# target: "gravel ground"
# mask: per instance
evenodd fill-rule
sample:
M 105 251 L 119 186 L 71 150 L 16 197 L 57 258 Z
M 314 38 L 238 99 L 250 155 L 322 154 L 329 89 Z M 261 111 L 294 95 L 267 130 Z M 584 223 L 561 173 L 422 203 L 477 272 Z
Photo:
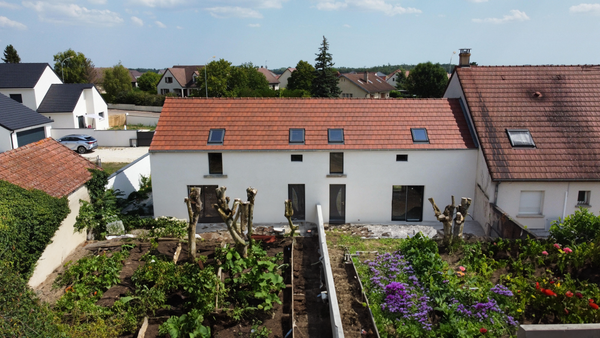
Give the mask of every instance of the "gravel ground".
M 99 157 L 103 163 L 112 162 L 130 163 L 149 152 L 148 151 L 149 147 L 100 147 L 90 152 L 81 155 L 85 158 L 92 161 L 96 160 L 97 157 Z

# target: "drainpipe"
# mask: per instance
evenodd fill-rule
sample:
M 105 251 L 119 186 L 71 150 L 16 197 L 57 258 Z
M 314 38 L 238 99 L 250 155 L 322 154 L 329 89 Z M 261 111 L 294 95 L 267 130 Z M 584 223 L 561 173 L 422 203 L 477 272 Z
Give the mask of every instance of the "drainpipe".
M 11 149 L 15 149 L 14 146 L 13 137 L 13 133 L 14 135 L 15 131 L 11 131 L 10 137 L 11 143 Z
M 501 180 L 500 182 L 499 180 L 495 186 L 494 199 L 494 206 L 497 206 L 497 202 L 498 196 L 499 185 L 501 184 Z
M 566 192 L 565 190 L 565 195 L 563 208 L 562 219 L 564 219 L 566 215 L 567 202 L 568 196 L 568 192 L 570 187 L 570 183 L 569 181 L 567 188 Z

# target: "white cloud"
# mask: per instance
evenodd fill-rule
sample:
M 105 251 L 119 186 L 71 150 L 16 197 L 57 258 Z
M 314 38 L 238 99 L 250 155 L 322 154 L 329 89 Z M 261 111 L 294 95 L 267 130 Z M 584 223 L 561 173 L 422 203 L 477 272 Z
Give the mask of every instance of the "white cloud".
M 128 3 L 134 5 L 138 5 L 155 8 L 156 7 L 163 8 L 167 8 L 176 7 L 182 5 L 184 5 L 188 2 L 185 0 L 129 0 Z
M 352 27 L 348 24 L 344 24 L 343 27 L 346 28 L 350 28 Z
M 8 3 L 3 1 L 0 1 L 0 8 L 17 9 L 21 8 L 20 7 L 19 5 L 15 4 Z
M 123 20 L 118 13 L 112 12 L 109 10 L 99 10 L 93 9 L 91 10 L 74 4 L 38 2 L 23 1 L 23 6 L 38 12 L 38 16 L 40 20 L 50 22 L 65 24 L 86 25 L 90 24 L 104 26 L 111 26 L 121 24 Z
M 26 30 L 27 28 L 27 26 L 19 22 L 11 20 L 6 17 L 2 16 L 0 16 L 0 27 L 13 28 L 21 30 Z
M 479 3 L 487 2 L 489 0 L 469 0 L 470 2 Z
M 274 8 L 279 9 L 283 7 L 283 3 L 289 1 L 287 0 L 259 0 L 255 6 L 259 8 Z
M 578 4 L 580 5 L 572 6 L 568 10 L 572 13 L 585 13 L 600 14 L 600 4 Z
M 473 19 L 473 22 L 480 23 L 486 23 L 499 24 L 516 21 L 526 21 L 531 19 L 525 14 L 527 13 L 517 10 L 510 10 L 511 15 L 506 15 L 501 18 L 495 18 L 477 19 Z
M 89 0 L 87 1 L 93 4 L 100 5 L 106 4 L 107 0 Z
M 255 28 L 257 28 L 261 26 L 260 24 L 248 24 L 248 27 Z
M 167 28 L 167 26 L 161 22 L 159 21 L 155 21 L 155 23 L 159 28 L 163 28 L 163 29 Z
M 234 7 L 214 7 L 212 8 L 206 8 L 207 12 L 208 10 L 212 16 L 218 18 L 236 17 L 241 18 L 252 18 L 259 19 L 263 18 L 262 14 L 259 12 L 250 8 Z
M 385 0 L 345 0 L 342 2 L 336 2 L 329 0 L 322 0 L 315 6 L 319 10 L 337 10 L 349 8 L 355 8 L 361 10 L 380 11 L 389 16 L 392 16 L 400 14 L 418 14 L 423 12 L 418 9 L 410 7 L 404 7 L 386 2 Z
M 181 26 L 176 26 L 176 29 L 183 30 L 181 29 L 185 29 Z
M 143 20 L 135 16 L 133 16 L 132 15 L 131 20 L 135 25 L 142 27 L 144 25 Z

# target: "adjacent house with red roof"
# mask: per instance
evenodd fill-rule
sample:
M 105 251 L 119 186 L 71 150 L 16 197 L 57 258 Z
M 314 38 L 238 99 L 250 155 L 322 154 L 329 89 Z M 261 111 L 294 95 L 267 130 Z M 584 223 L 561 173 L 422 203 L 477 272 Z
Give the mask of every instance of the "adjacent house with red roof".
M 396 89 L 386 82 L 385 78 L 379 76 L 375 73 L 364 72 L 362 73 L 351 73 L 341 74 L 339 77 L 338 86 L 342 92 L 339 97 L 348 98 L 389 98 L 389 92 Z
M 201 187 L 205 209 L 200 222 L 220 221 L 211 205 L 215 200 L 215 187 L 226 186 L 229 197 L 244 197 L 247 186 L 259 189 L 254 213 L 256 222 L 284 222 L 282 200 L 293 200 L 296 219 L 317 222 L 316 204 L 323 205 L 323 216 L 326 222 L 401 222 L 436 221 L 425 198 L 433 197 L 438 201 L 448 201 L 451 196 L 473 196 L 477 151 L 458 99 L 418 99 L 408 100 L 261 98 L 167 98 L 150 148 L 155 216 L 187 217 L 187 210 L 182 202 L 191 187 Z
M 488 230 L 494 226 L 492 213 L 499 208 L 517 222 L 531 229 L 547 230 L 552 221 L 573 213 L 579 207 L 589 208 L 600 204 L 600 66 L 469 66 L 468 56 L 464 63 L 461 56 L 462 67 L 457 67 L 453 73 L 444 97 L 458 99 L 470 117 L 476 135 L 475 142 L 480 145 L 477 156 L 476 188 L 472 214 Z
M 80 207 L 80 199 L 90 201 L 85 183 L 91 178 L 90 168 L 97 168 L 92 163 L 51 138 L 47 138 L 0 154 L 0 179 L 27 189 L 36 189 L 41 190 L 55 197 L 67 197 L 71 212 L 64 221 L 53 237 L 52 242 L 46 249 L 42 255 L 29 282 L 30 286 L 35 287 L 45 280 L 47 276 L 59 266 L 63 264 L 65 258 L 77 247 L 86 240 L 86 233 L 74 232 L 74 226 Z
M 163 74 L 157 85 L 157 92 L 162 95 L 173 93 L 180 97 L 186 97 L 191 95 L 193 91 L 198 89 L 196 82 L 196 77 L 201 75 L 198 73 L 205 67 L 201 65 L 178 66 L 180 65 L 167 69 Z

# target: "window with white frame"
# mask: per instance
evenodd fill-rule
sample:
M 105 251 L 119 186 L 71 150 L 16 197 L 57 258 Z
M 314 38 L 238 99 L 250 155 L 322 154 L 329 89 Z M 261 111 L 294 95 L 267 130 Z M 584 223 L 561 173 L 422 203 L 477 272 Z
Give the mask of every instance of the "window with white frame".
M 535 144 L 529 130 L 525 129 L 506 129 L 512 147 L 527 147 L 531 148 L 535 147 Z
M 519 215 L 542 215 L 544 195 L 544 191 L 521 191 L 520 201 L 519 208 Z
M 577 204 L 577 206 L 589 206 L 590 204 L 590 191 L 578 191 Z

